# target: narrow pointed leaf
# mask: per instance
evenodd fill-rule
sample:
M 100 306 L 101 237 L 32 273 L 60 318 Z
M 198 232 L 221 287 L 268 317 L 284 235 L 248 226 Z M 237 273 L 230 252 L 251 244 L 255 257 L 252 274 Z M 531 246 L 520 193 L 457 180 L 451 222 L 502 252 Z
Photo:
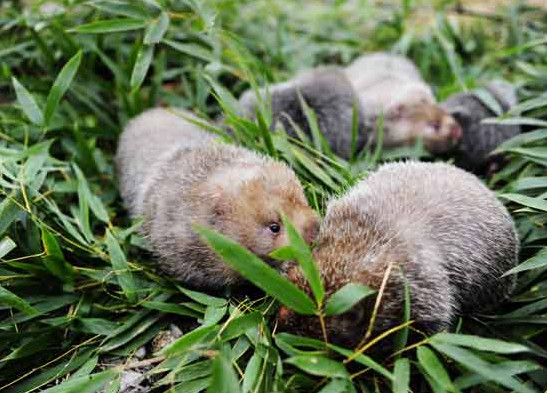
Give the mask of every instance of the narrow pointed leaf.
M 227 264 L 253 283 L 277 299 L 290 308 L 302 314 L 315 314 L 316 308 L 312 300 L 301 290 L 260 259 L 245 248 L 234 241 L 225 237 L 217 232 L 202 226 L 195 225 L 194 229 L 207 243 Z
M 325 313 L 328 317 L 330 315 L 341 314 L 349 310 L 354 305 L 366 297 L 374 293 L 374 290 L 366 286 L 353 283 L 348 283 L 343 287 L 332 295 L 327 302 L 325 308 Z
M 136 286 L 125 256 L 118 242 L 109 230 L 107 229 L 106 242 L 112 266 L 116 273 L 118 281 L 122 290 L 129 301 L 133 302 L 137 300 Z
M 433 351 L 428 348 L 424 346 L 420 346 L 417 351 L 417 357 L 420 364 L 423 368 L 436 383 L 443 389 L 449 392 L 455 392 L 457 391 L 444 367 Z
M 410 364 L 407 358 L 403 358 L 399 359 L 395 362 L 394 372 L 393 389 L 393 393 L 409 393 L 410 371 Z
M 147 25 L 147 21 L 143 19 L 129 18 L 115 18 L 117 19 L 112 19 L 93 22 L 91 23 L 82 25 L 68 31 L 82 33 L 91 33 L 95 34 L 106 33 L 119 32 L 139 29 L 143 28 Z
M 317 303 L 322 303 L 324 296 L 324 289 L 321 277 L 317 266 L 313 258 L 313 256 L 308 245 L 298 232 L 291 222 L 283 214 L 282 220 L 286 230 L 291 246 L 295 253 L 297 261 L 301 268 L 306 278 L 315 297 Z
M 34 98 L 18 80 L 14 77 L 12 77 L 12 82 L 16 95 L 17 100 L 19 105 L 25 114 L 29 119 L 33 123 L 37 125 L 42 125 L 44 121 L 43 114 L 41 110 L 38 106 Z
M 153 57 L 154 51 L 154 45 L 143 45 L 140 49 L 135 62 L 132 73 L 130 82 L 130 86 L 132 90 L 138 89 L 141 85 L 145 78 L 151 63 Z
M 8 237 L 4 237 L 0 242 L 0 258 L 2 258 L 5 256 L 14 249 L 16 248 L 16 244 L 12 239 Z
M 156 44 L 160 42 L 169 26 L 169 22 L 170 22 L 168 13 L 162 12 L 158 17 L 158 18 L 153 21 L 151 25 L 147 28 L 144 39 L 144 44 L 150 45 L 151 44 Z
M 349 374 L 343 364 L 337 361 L 320 356 L 295 356 L 286 360 L 286 362 L 295 366 L 310 374 L 318 376 L 335 378 L 349 378 Z
M 44 123 L 47 125 L 57 108 L 62 97 L 69 87 L 79 67 L 83 53 L 79 51 L 67 62 L 58 75 L 48 95 L 44 116 Z
M 10 307 L 12 307 L 18 310 L 23 312 L 28 315 L 31 316 L 39 314 L 39 311 L 33 307 L 27 302 L 18 296 L 8 290 L 2 286 L 0 286 L 0 305 L 4 305 Z

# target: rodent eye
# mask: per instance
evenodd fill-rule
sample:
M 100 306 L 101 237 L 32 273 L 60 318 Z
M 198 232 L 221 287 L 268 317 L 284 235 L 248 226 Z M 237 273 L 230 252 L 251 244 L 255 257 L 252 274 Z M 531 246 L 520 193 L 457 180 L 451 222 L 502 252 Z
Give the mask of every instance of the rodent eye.
M 280 232 L 281 228 L 280 224 L 275 222 L 269 224 L 268 229 L 274 234 L 278 234 Z

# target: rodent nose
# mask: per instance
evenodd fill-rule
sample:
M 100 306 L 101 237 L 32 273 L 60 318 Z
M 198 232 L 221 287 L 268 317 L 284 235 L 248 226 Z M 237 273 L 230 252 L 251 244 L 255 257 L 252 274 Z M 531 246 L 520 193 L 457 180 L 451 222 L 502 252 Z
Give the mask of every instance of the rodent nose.
M 455 142 L 459 141 L 461 138 L 463 133 L 461 127 L 457 124 L 453 124 L 450 129 L 450 138 Z
M 304 229 L 303 237 L 305 241 L 309 244 L 313 242 L 316 238 L 319 232 L 319 219 L 316 217 L 310 220 L 310 221 Z

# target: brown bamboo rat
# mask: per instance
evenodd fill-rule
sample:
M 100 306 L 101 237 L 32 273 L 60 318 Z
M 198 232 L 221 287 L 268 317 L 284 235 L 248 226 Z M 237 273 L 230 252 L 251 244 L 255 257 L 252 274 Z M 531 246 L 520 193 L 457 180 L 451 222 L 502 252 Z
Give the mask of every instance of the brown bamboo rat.
M 280 122 L 291 137 L 297 137 L 294 124 L 309 136 L 311 133 L 309 123 L 302 106 L 301 99 L 305 101 L 309 108 L 315 113 L 318 127 L 328 142 L 333 152 L 343 158 L 351 157 L 353 117 L 353 111 L 357 110 L 357 128 L 356 151 L 361 150 L 365 144 L 366 140 L 363 118 L 356 94 L 343 69 L 336 67 L 319 67 L 314 69 L 304 71 L 295 77 L 285 82 L 271 85 L 268 90 L 261 88 L 258 93 L 267 104 L 267 91 L 270 95 L 273 127 Z M 244 115 L 251 118 L 255 117 L 255 106 L 259 105 L 254 90 L 249 90 L 241 95 L 239 102 Z
M 279 215 L 281 211 L 294 223 L 301 234 L 310 242 L 315 236 L 318 228 L 318 218 L 305 199 L 302 187 L 295 174 L 287 165 L 244 148 L 215 141 L 215 137 L 187 120 L 164 109 L 151 109 L 129 122 L 121 136 L 116 157 L 121 195 L 132 217 L 143 217 L 142 231 L 158 258 L 157 264 L 162 271 L 193 288 L 216 290 L 241 284 L 244 280 L 238 273 L 227 266 L 193 233 L 192 223 L 207 225 L 242 244 L 258 256 L 265 257 L 275 249 L 288 243 L 287 236 Z M 184 116 L 192 118 L 191 113 L 183 112 Z
M 520 125 L 482 124 L 482 120 L 498 116 L 495 112 L 482 101 L 477 90 L 469 93 L 460 93 L 452 95 L 442 102 L 441 107 L 453 116 L 461 126 L 464 135 L 449 155 L 454 157 L 455 165 L 478 174 L 482 174 L 495 172 L 500 163 L 500 157 L 494 157 L 490 155 L 501 143 L 520 133 Z M 497 103 L 502 112 L 506 112 L 518 103 L 515 86 L 503 81 L 494 81 L 485 86 L 484 90 L 490 94 Z
M 383 144 L 386 148 L 413 145 L 418 139 L 422 139 L 427 150 L 433 153 L 441 153 L 449 150 L 458 142 L 462 135 L 461 128 L 451 115 L 437 105 L 435 98 L 431 89 L 423 79 L 417 67 L 407 58 L 393 54 L 379 52 L 364 55 L 358 58 L 345 69 L 347 77 L 353 86 L 359 98 L 369 137 L 375 142 L 377 137 L 376 131 L 379 117 L 383 118 Z
M 381 301 L 373 332 L 378 333 L 403 322 L 403 275 L 407 279 L 411 301 L 411 316 L 415 328 L 426 333 L 432 333 L 449 328 L 457 316 L 471 314 L 491 309 L 504 300 L 514 287 L 514 276 L 501 277 L 503 273 L 516 265 L 519 248 L 519 242 L 513 221 L 505 208 L 477 177 L 451 165 L 440 163 L 422 163 L 409 161 L 384 165 L 340 198 L 329 203 L 320 231 L 314 255 L 324 281 L 327 298 L 348 283 L 362 284 L 378 290 L 389 266 L 392 266 Z M 326 318 L 326 329 L 329 341 L 353 348 L 361 341 L 367 330 L 374 301 L 374 296 L 358 303 L 346 313 Z M 282 306 L 278 319 L 281 330 L 319 338 L 323 335 L 317 317 L 300 315 Z M 310 292 L 298 266 L 292 266 L 286 276 L 298 286 Z

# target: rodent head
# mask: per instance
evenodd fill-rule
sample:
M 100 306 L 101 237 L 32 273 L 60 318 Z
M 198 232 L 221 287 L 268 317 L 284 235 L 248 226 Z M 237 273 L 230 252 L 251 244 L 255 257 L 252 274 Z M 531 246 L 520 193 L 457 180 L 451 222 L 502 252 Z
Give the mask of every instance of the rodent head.
M 386 131 L 384 136 L 385 146 L 394 146 L 411 145 L 421 138 L 427 150 L 433 153 L 441 153 L 449 151 L 458 143 L 462 136 L 462 130 L 460 126 L 452 116 L 434 103 L 424 100 L 420 100 L 419 102 L 411 104 L 399 104 L 388 110 L 384 117 L 384 122 Z
M 213 182 L 213 186 L 215 190 L 213 212 L 213 226 L 222 233 L 243 245 L 256 255 L 263 258 L 276 249 L 289 244 L 287 233 L 281 220 L 281 212 L 285 215 L 307 242 L 311 243 L 317 235 L 319 228 L 319 219 L 317 213 L 308 205 L 301 185 L 294 172 L 284 164 L 270 160 L 266 164 L 244 163 L 237 164 L 216 176 Z
M 340 200 L 335 200 L 327 206 L 327 213 L 321 224 L 321 228 L 313 254 L 322 278 L 325 291 L 325 305 L 332 295 L 349 283 L 366 285 L 373 289 L 380 288 L 387 264 L 391 257 L 388 253 L 390 248 L 382 247 L 378 250 L 379 243 L 374 231 L 369 230 L 370 226 L 365 216 L 359 213 L 359 205 Z M 360 301 L 345 313 L 324 318 L 326 331 L 329 342 L 351 348 L 357 346 L 367 330 L 375 297 L 374 293 Z M 279 330 L 319 339 L 324 338 L 319 318 L 314 315 L 301 315 L 283 306 L 279 309 L 277 321 Z M 286 273 L 286 278 L 313 298 L 312 291 L 299 266 L 293 263 Z M 362 269 L 365 264 L 367 269 Z
M 343 314 L 328 316 L 324 319 L 326 333 L 328 342 L 348 348 L 353 348 L 357 346 L 366 332 L 370 318 L 374 296 L 372 296 L 357 303 L 350 309 Z M 302 336 L 314 338 L 322 340 L 324 337 L 319 317 L 314 315 L 301 315 L 283 305 L 279 309 L 277 316 L 277 326 L 279 330 Z M 312 297 L 311 289 L 303 277 L 299 267 L 293 266 L 287 273 L 287 278 Z M 326 295 L 325 300 L 327 301 L 332 294 L 349 282 L 344 279 L 337 281 L 337 277 L 324 279 Z

